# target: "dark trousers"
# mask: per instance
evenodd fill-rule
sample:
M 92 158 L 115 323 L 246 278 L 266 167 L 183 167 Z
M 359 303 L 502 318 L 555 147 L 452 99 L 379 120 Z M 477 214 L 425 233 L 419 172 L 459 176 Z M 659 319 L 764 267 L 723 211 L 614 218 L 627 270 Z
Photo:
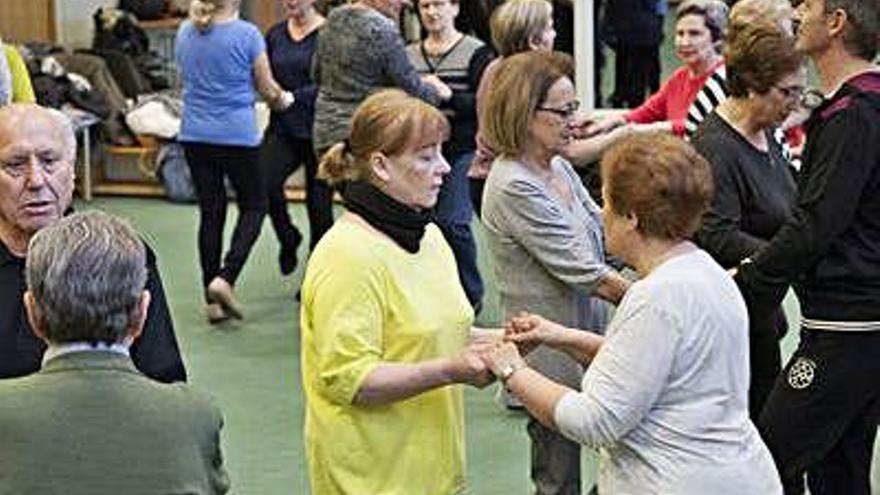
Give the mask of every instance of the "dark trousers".
M 471 305 L 477 309 L 481 307 L 484 290 L 483 281 L 478 269 L 476 244 L 471 227 L 473 216 L 473 209 L 467 172 L 474 155 L 470 150 L 450 159 L 451 171 L 445 178 L 439 194 L 435 210 L 436 222 L 455 256 L 460 282 Z
M 234 285 L 260 232 L 267 205 L 263 177 L 261 172 L 259 147 L 225 146 L 200 143 L 183 143 L 187 162 L 190 167 L 199 205 L 200 217 L 198 236 L 198 244 L 203 284 L 205 288 L 217 275 Z M 229 249 L 223 258 L 222 267 L 220 262 L 227 209 L 227 196 L 224 180 L 225 176 L 229 179 L 236 196 L 239 213 Z
M 486 179 L 484 178 L 469 178 L 470 188 L 470 192 L 473 210 L 478 218 L 481 218 L 482 197 Z
M 532 442 L 531 447 L 531 477 L 535 487 L 535 495 L 581 495 L 580 445 L 557 432 L 544 426 L 534 418 L 529 417 L 527 431 Z
M 621 43 L 615 46 L 615 89 L 610 101 L 614 107 L 627 108 L 635 108 L 642 104 L 648 95 L 655 93 L 660 87 L 660 72 L 659 45 L 638 46 Z
M 263 155 L 267 177 L 268 197 L 268 213 L 281 246 L 292 246 L 300 234 L 291 222 L 284 193 L 284 185 L 287 179 L 302 163 L 305 167 L 306 207 L 310 230 L 310 246 L 312 250 L 320 239 L 333 224 L 332 203 L 332 190 L 325 181 L 316 178 L 318 164 L 312 140 L 289 137 L 271 130 L 266 133 L 264 144 Z
M 750 347 L 749 351 L 750 359 L 749 407 L 750 417 L 753 421 L 757 422 L 767 399 L 775 385 L 781 369 L 781 361 L 779 341 L 786 334 L 788 327 L 783 310 L 780 306 L 765 319 L 750 318 Z
M 870 466 L 880 410 L 880 332 L 839 332 L 802 329 L 800 345 L 777 381 L 758 422 L 759 429 L 776 462 L 787 495 L 804 493 L 804 476 L 806 472 L 811 495 L 870 495 Z

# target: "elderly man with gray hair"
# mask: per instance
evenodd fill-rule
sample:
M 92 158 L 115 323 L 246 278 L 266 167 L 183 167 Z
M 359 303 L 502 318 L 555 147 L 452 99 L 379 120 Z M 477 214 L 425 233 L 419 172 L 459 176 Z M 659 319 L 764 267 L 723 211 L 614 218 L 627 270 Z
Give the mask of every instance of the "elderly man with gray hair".
M 33 334 L 25 317 L 21 296 L 24 291 L 23 273 L 29 240 L 40 230 L 58 221 L 70 207 L 74 183 L 75 137 L 69 120 L 61 112 L 31 104 L 14 104 L 0 108 L 0 379 L 27 375 L 38 370 L 46 345 Z M 154 254 L 146 247 L 147 286 L 153 301 L 147 313 L 143 336 L 132 348 L 132 357 L 137 368 L 153 379 L 165 382 L 185 381 L 186 377 Z
M 0 493 L 57 493 L 76 494 L 171 493 L 211 494 L 227 492 L 229 485 L 220 450 L 221 413 L 211 401 L 183 384 L 160 384 L 139 373 L 128 354 L 131 344 L 142 334 L 152 295 L 145 288 L 147 277 L 145 246 L 128 224 L 105 213 L 94 211 L 67 217 L 38 231 L 30 240 L 26 265 L 27 290 L 24 295 L 27 317 L 35 334 L 48 345 L 43 368 L 31 376 L 0 382 L 0 451 L 11 455 L 0 455 Z

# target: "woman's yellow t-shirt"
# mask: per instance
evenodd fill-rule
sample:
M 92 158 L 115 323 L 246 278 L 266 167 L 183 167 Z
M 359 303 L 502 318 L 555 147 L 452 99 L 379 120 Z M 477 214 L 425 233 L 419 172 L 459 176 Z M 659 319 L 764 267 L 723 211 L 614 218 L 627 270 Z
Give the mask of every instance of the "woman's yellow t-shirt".
M 306 402 L 305 437 L 311 489 L 313 495 L 383 495 L 454 494 L 464 490 L 465 456 L 463 399 L 461 385 L 438 388 L 409 399 L 382 406 L 359 407 L 351 404 L 363 380 L 379 362 L 413 363 L 457 354 L 465 346 L 474 315 L 458 279 L 453 253 L 435 225 L 429 223 L 418 252 L 412 255 L 365 225 L 342 219 L 324 236 L 309 261 L 302 290 L 302 376 Z

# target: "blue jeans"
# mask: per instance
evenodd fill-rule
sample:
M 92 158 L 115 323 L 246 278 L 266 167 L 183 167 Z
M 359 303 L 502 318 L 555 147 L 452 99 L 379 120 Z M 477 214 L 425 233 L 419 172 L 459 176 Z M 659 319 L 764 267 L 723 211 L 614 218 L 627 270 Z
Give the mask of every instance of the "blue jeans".
M 451 171 L 445 179 L 440 191 L 436 211 L 436 222 L 453 252 L 457 263 L 459 278 L 468 299 L 474 308 L 479 308 L 484 291 L 483 282 L 477 266 L 477 257 L 476 246 L 471 226 L 473 215 L 473 207 L 470 196 L 470 187 L 467 171 L 473 158 L 473 152 L 466 152 L 451 161 Z

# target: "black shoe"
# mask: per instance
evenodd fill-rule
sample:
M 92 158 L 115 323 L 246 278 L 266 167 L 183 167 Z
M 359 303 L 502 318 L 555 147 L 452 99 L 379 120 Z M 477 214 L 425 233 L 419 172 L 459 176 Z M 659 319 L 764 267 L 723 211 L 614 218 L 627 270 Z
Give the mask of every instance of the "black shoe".
M 294 272 L 298 262 L 298 255 L 297 257 L 298 248 L 302 241 L 302 236 L 297 232 L 296 239 L 293 244 L 282 246 L 282 247 L 279 253 L 279 265 L 281 274 L 285 276 Z

